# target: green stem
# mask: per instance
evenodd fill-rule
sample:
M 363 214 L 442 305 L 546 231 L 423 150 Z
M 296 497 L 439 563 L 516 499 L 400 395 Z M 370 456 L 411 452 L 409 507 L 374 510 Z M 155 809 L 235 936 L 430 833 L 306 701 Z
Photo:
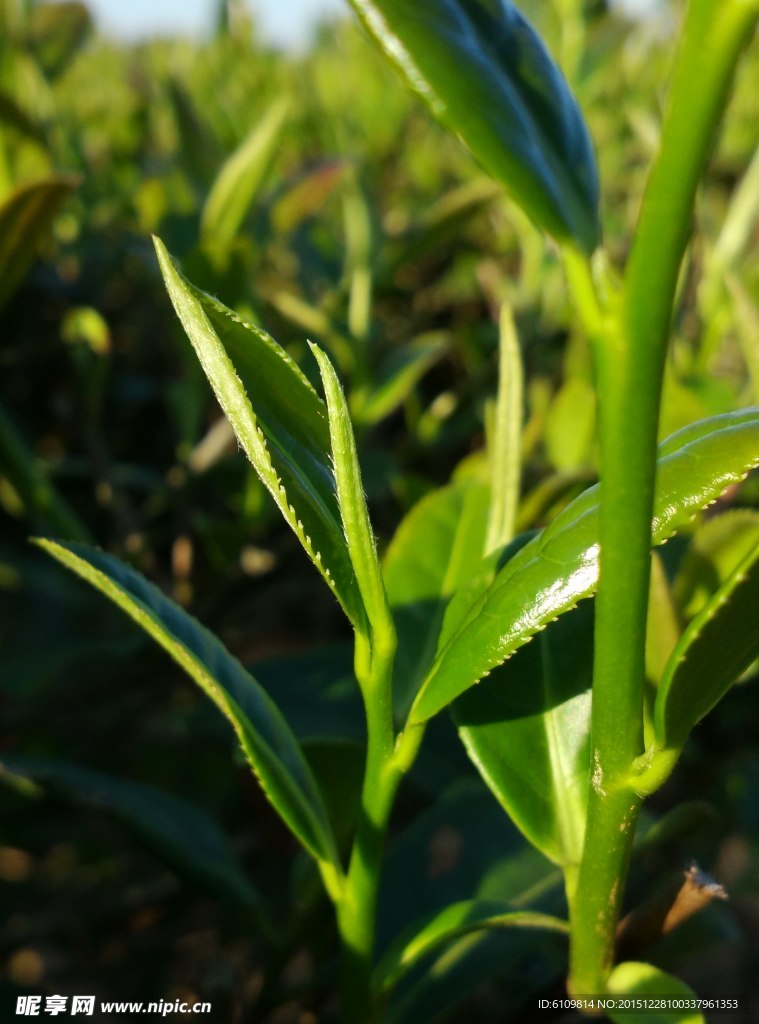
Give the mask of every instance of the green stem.
M 643 752 L 643 681 L 657 431 L 665 356 L 679 270 L 688 239 L 695 195 L 740 52 L 748 38 L 759 8 L 755 0 L 691 0 L 686 14 L 659 154 L 651 173 L 619 301 L 593 304 L 591 282 L 574 255 L 568 261 L 569 276 L 593 338 L 598 386 L 602 473 L 600 519 L 600 577 L 597 601 L 592 724 L 592 773 L 584 850 L 573 903 L 570 987 L 577 994 L 603 993 L 611 966 L 620 901 L 641 797 L 629 785 L 630 769 Z
M 422 736 L 421 728 L 412 733 L 404 732 L 395 740 L 390 685 L 395 648 L 394 643 L 369 655 L 365 641 L 359 636 L 357 644 L 357 671 L 365 699 L 368 735 L 366 760 L 359 821 L 348 870 L 337 911 L 338 923 L 343 949 L 341 993 L 341 1021 L 345 1024 L 373 1024 L 377 1012 L 372 990 L 372 976 L 375 940 L 377 899 L 387 826 L 400 781 L 413 764 Z

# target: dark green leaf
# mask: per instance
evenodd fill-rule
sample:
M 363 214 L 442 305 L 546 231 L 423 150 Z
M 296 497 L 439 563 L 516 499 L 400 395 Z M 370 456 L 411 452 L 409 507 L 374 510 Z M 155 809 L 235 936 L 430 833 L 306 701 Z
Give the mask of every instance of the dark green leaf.
M 428 102 L 434 113 L 460 135 L 486 169 L 507 188 L 537 224 L 561 240 L 573 239 L 582 248 L 591 253 L 599 241 L 597 166 L 584 120 L 565 80 L 530 24 L 509 0 L 419 0 L 411 5 L 407 0 L 351 0 L 362 21 L 386 53 L 399 66 L 414 89 Z
M 550 622 L 596 590 L 598 568 L 598 489 L 594 486 L 565 508 L 542 533 L 524 547 L 502 568 L 487 591 L 459 616 L 460 624 L 439 654 L 419 691 L 410 715 L 410 722 L 425 721 L 482 678 Z M 697 512 L 716 499 L 726 487 L 741 480 L 759 461 L 759 410 L 750 410 L 715 418 L 679 432 L 660 446 L 652 536 L 654 544 L 662 543 Z
M 245 322 L 210 296 L 195 288 L 180 274 L 159 239 L 154 240 L 166 285 L 177 313 L 219 401 L 243 449 L 287 521 L 354 624 L 363 626 L 365 620 L 362 602 L 343 531 L 336 495 L 334 474 L 330 462 L 330 438 L 325 405 L 297 366 L 279 345 L 262 330 Z
M 295 738 L 277 708 L 249 673 L 233 658 L 216 637 L 136 572 L 111 556 L 83 545 L 63 545 L 41 539 L 38 544 L 55 558 L 108 597 L 138 624 L 185 670 L 230 722 L 252 768 L 273 805 L 302 844 L 323 865 L 339 870 L 335 844 L 318 787 Z
M 454 705 L 454 715 L 469 756 L 500 803 L 527 838 L 551 860 L 563 866 L 579 864 L 584 836 L 590 757 L 590 722 L 593 646 L 593 607 L 587 603 L 550 625 L 516 658 L 497 668 L 489 678 L 460 698 Z
M 0 760 L 0 778 L 7 775 L 42 787 L 45 792 L 113 814 L 132 830 L 154 853 L 185 878 L 246 911 L 259 914 L 261 899 L 245 876 L 227 838 L 212 818 L 194 804 L 148 785 L 116 778 L 65 762 L 4 755 Z
M 669 660 L 659 686 L 654 713 L 656 748 L 681 749 L 694 725 L 714 707 L 744 670 L 759 656 L 759 543 L 753 549 L 714 593 L 684 631 Z

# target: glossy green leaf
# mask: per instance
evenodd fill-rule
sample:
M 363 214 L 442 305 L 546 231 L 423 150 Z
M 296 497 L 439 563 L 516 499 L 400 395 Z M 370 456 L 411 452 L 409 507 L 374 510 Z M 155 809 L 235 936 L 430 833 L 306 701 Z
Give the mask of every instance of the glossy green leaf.
M 38 787 L 45 793 L 89 806 L 117 817 L 156 855 L 184 878 L 247 912 L 256 914 L 260 912 L 261 898 L 246 878 L 227 838 L 212 818 L 197 806 L 181 798 L 148 785 L 116 778 L 65 762 L 16 756 L 3 756 L 0 760 L 0 779 L 4 777 L 16 786 L 21 779 L 34 786 L 30 795 L 35 795 Z
M 289 101 L 281 100 L 273 105 L 261 121 L 253 129 L 237 150 L 231 155 L 220 171 L 207 198 L 201 217 L 201 228 L 203 239 L 226 243 L 230 242 L 236 237 L 266 175 L 289 110 Z
M 655 742 L 658 748 L 680 749 L 693 726 L 715 706 L 745 669 L 759 656 L 759 542 L 710 598 L 684 631 L 669 660 L 659 686 L 654 712 Z
M 579 864 L 584 836 L 590 759 L 590 720 L 593 650 L 593 607 L 587 603 L 551 624 L 516 658 L 499 667 L 479 686 L 464 694 L 454 705 L 454 716 L 469 756 L 497 799 L 527 838 L 551 860 L 563 866 Z
M 645 998 L 669 997 L 676 999 L 696 1000 L 695 994 L 684 982 L 649 964 L 629 961 L 616 965 L 611 974 L 607 986 L 610 996 Z M 648 1008 L 637 1012 L 627 1006 L 628 1000 L 622 999 L 622 1008 L 618 1010 L 606 1008 L 604 1012 L 615 1024 L 705 1024 L 705 1017 L 695 1009 L 681 1010 Z
M 35 259 L 40 243 L 49 235 L 53 221 L 61 205 L 76 184 L 73 178 L 56 177 L 29 183 L 21 186 L 4 199 L 0 208 L 0 309 L 4 306 L 10 297 L 23 280 Z
M 110 555 L 83 545 L 63 545 L 40 539 L 39 546 L 115 603 L 163 648 L 198 685 L 230 723 L 254 772 L 274 807 L 307 850 L 323 864 L 338 868 L 336 847 L 318 787 L 293 734 L 277 708 L 256 681 L 223 646 L 218 639 L 139 574 Z
M 403 0 L 351 0 L 365 26 L 439 118 L 460 135 L 489 173 L 503 184 L 537 224 L 561 240 L 572 240 L 590 253 L 599 242 L 597 167 L 584 120 L 565 80 L 530 24 L 509 0 L 418 0 L 412 5 Z
M 685 619 L 693 618 L 703 607 L 713 594 L 729 577 L 739 562 L 749 555 L 759 542 L 759 512 L 752 509 L 732 509 L 709 520 L 700 527 L 683 558 L 673 582 L 673 595 Z
M 362 602 L 341 523 L 330 456 L 330 437 L 325 405 L 297 366 L 282 348 L 262 330 L 241 320 L 234 313 L 187 281 L 177 269 L 160 240 L 154 242 L 170 298 L 222 408 L 233 427 L 237 439 L 294 532 L 355 625 L 363 627 L 365 620 Z
M 565 508 L 543 532 L 524 547 L 501 569 L 488 590 L 468 607 L 422 684 L 410 715 L 410 722 L 422 722 L 439 711 L 502 662 L 550 622 L 596 590 L 598 570 L 598 489 L 594 486 Z M 726 487 L 741 480 L 759 461 L 759 410 L 724 415 L 688 428 L 664 442 L 660 448 L 652 536 L 654 544 L 662 543 L 699 510 L 715 500 Z
M 489 491 L 486 485 L 466 481 L 450 485 L 427 496 L 412 509 L 401 523 L 386 552 L 383 569 L 388 596 L 394 614 L 398 636 L 398 648 L 396 659 L 395 697 L 397 710 L 403 717 L 435 656 L 447 605 L 455 591 L 468 582 L 471 573 L 482 561 L 486 534 Z
M 473 932 L 506 928 L 547 930 L 565 934 L 569 931 L 567 923 L 553 916 L 529 911 L 516 911 L 507 904 L 492 901 L 464 900 L 452 904 L 440 911 L 433 913 L 411 927 L 408 934 L 401 935 L 386 952 L 376 969 L 374 983 L 379 993 L 384 994 L 393 988 L 403 976 L 422 959 L 440 947 Z
M 325 354 L 313 342 L 310 347 L 318 363 L 327 403 L 332 459 L 338 503 L 347 545 L 357 582 L 372 634 L 372 641 L 390 646 L 394 639 L 394 629 L 388 605 L 374 537 L 366 504 L 354 436 L 347 404 L 334 368 Z

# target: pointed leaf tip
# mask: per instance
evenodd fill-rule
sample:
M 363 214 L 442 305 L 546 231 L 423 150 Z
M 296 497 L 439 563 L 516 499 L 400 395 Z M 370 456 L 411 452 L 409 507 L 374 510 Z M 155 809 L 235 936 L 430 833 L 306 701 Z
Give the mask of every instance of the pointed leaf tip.
M 382 0 L 350 0 L 365 27 L 441 120 L 458 133 L 487 171 L 504 185 L 537 225 L 562 241 L 570 241 L 589 254 L 599 243 L 599 181 L 593 148 L 581 111 L 565 79 L 532 26 L 510 0 Z

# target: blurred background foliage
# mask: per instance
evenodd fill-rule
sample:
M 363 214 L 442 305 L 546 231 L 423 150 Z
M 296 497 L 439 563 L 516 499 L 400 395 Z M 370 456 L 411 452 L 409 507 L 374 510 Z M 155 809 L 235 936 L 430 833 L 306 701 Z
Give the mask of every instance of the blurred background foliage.
M 301 55 L 266 48 L 240 3 L 219 3 L 216 31 L 205 41 L 165 39 L 130 45 L 99 37 L 84 4 L 1 0 L 0 24 L 0 744 L 8 757 L 35 758 L 20 775 L 5 767 L 0 835 L 2 993 L 84 991 L 112 998 L 209 998 L 219 1020 L 310 1021 L 329 1013 L 335 939 L 315 879 L 244 770 L 229 771 L 229 738 L 199 694 L 111 608 L 27 545 L 30 534 L 88 538 L 132 562 L 213 629 L 278 698 L 334 796 L 334 812 L 350 816 L 360 727 L 345 631 L 337 609 L 239 452 L 167 301 L 149 239 L 158 232 L 192 280 L 268 330 L 311 373 L 306 337 L 327 348 L 348 388 L 372 513 L 381 544 L 413 502 L 457 473 L 479 476 L 496 375 L 497 311 L 504 300 L 515 309 L 525 367 L 524 491 L 519 528 L 539 526 L 596 477 L 595 404 L 587 345 L 572 323 L 557 254 L 411 95 L 350 20 L 323 26 Z M 641 841 L 631 886 L 637 897 L 692 857 L 718 873 L 734 896 L 667 941 L 659 961 L 703 989 L 736 991 L 759 970 L 759 756 L 755 744 L 759 713 L 750 679 L 699 730 L 674 781 L 652 805 L 663 817 Z M 759 386 L 759 159 L 754 152 L 759 114 L 759 50 L 746 59 L 700 201 L 668 367 L 662 435 L 700 418 L 755 403 Z M 656 148 L 678 2 L 654 21 L 632 22 L 602 2 L 524 0 L 520 5 L 536 24 L 576 90 L 596 144 L 601 169 L 606 245 L 614 264 L 625 260 L 647 167 Z M 480 895 L 561 903 L 554 871 L 517 834 L 470 772 L 449 726 L 438 722 L 399 815 L 399 834 L 389 855 L 384 935 L 449 899 Z M 444 1020 L 462 993 L 478 990 L 457 1020 L 529 1019 L 535 994 L 554 991 L 564 967 L 561 942 L 492 936 L 462 941 L 431 973 L 408 983 L 389 1020 Z M 231 835 L 229 874 L 221 888 L 188 852 L 201 827 L 183 801 L 193 800 Z M 281 923 L 285 947 L 250 934 L 259 897 L 245 889 L 240 862 Z M 174 838 L 135 825 L 142 805 L 173 821 Z M 666 547 L 663 559 L 673 574 L 686 541 Z M 736 501 L 754 505 L 758 487 L 750 480 Z M 163 806 L 152 785 L 175 794 L 177 803 Z M 108 776 L 133 780 L 136 791 L 119 789 Z M 665 815 L 681 799 L 689 812 Z

